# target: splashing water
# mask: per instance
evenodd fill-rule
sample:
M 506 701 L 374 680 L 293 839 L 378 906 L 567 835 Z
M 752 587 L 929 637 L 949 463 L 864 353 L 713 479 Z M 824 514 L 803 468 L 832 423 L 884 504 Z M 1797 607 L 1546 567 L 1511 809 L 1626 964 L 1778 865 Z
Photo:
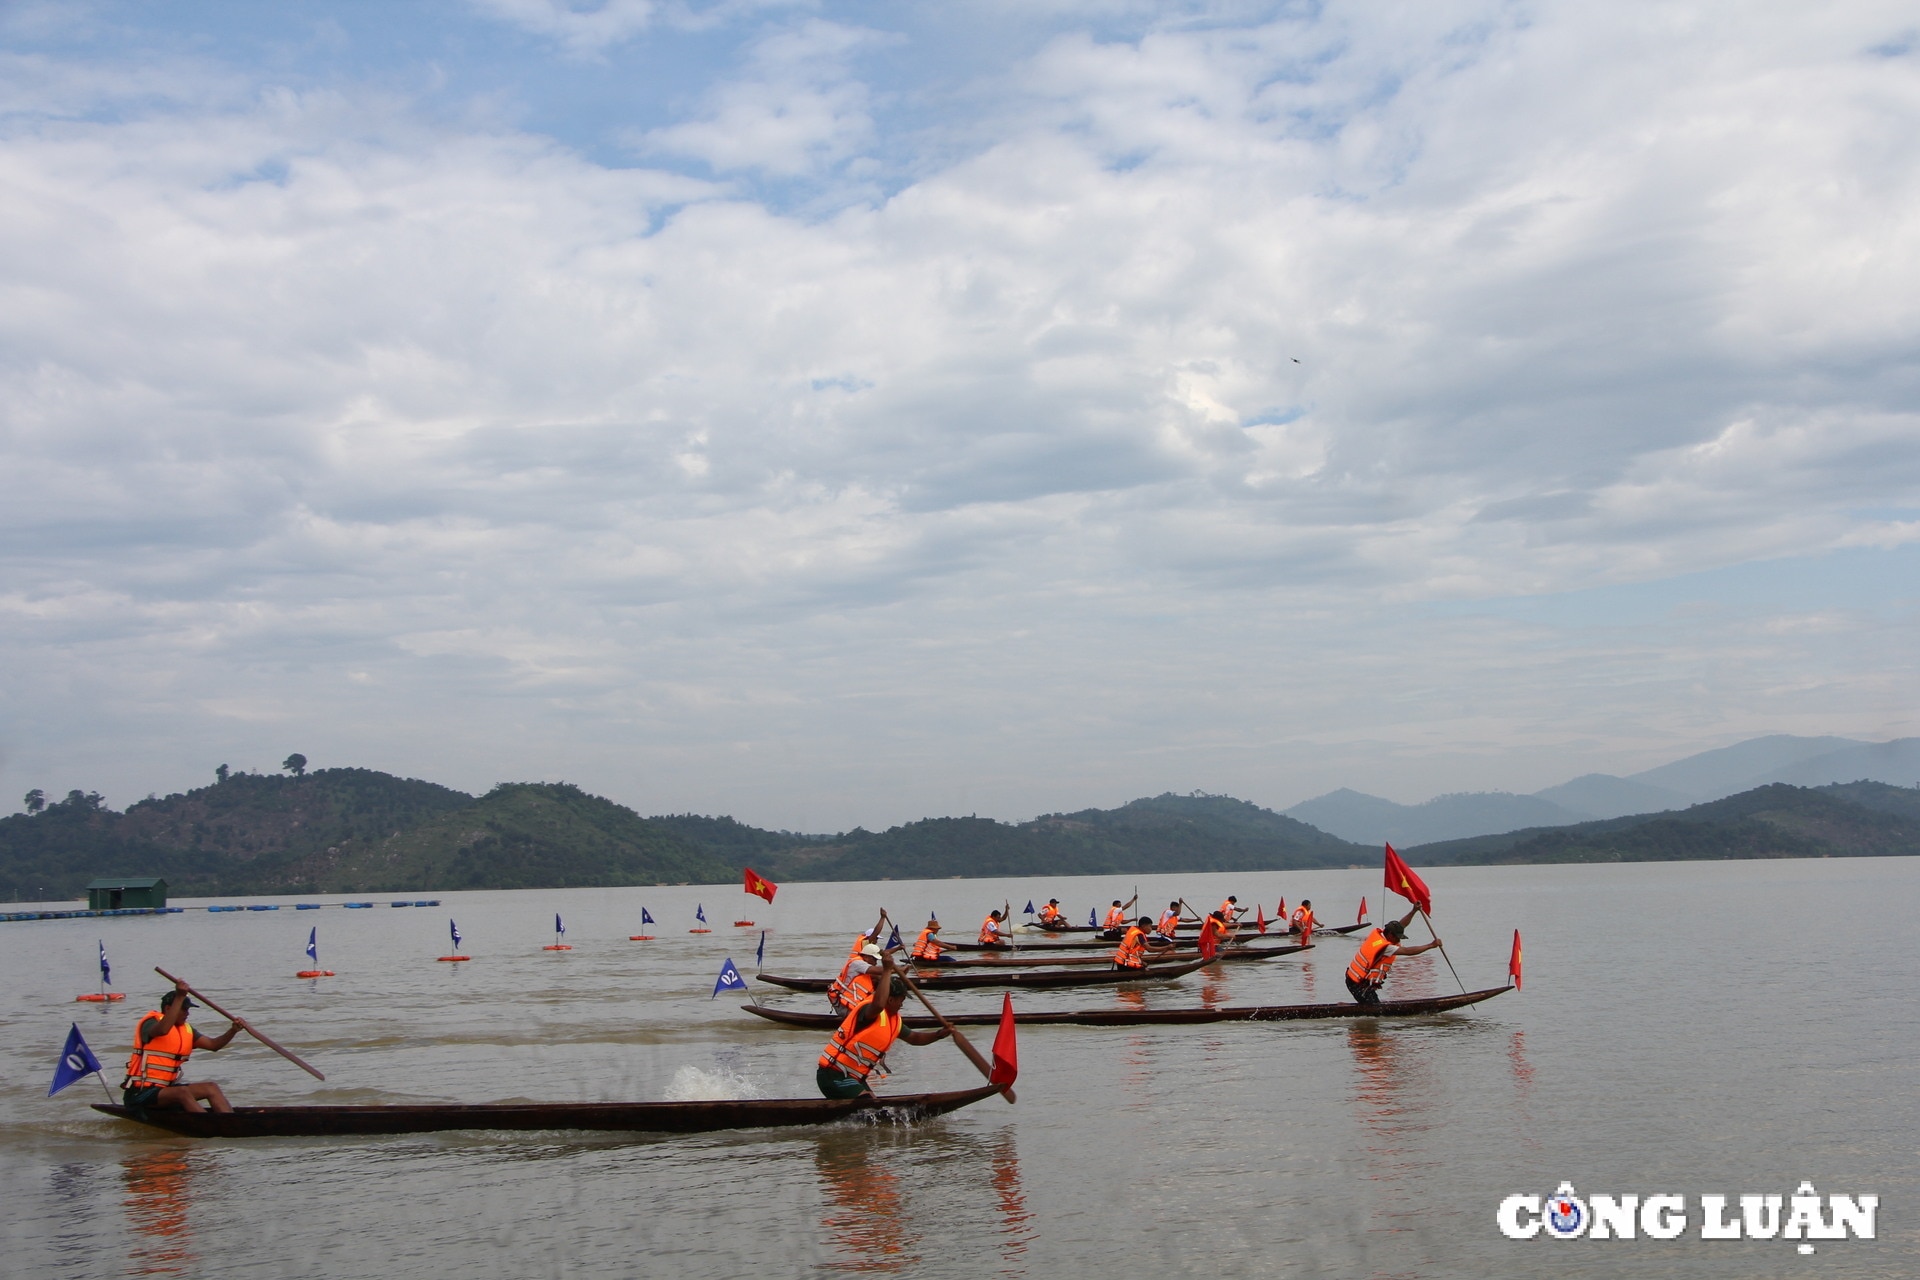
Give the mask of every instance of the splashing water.
M 764 1096 L 759 1088 L 745 1077 L 728 1069 L 708 1070 L 692 1065 L 684 1065 L 679 1068 L 665 1090 L 665 1100 L 672 1101 L 740 1100 Z

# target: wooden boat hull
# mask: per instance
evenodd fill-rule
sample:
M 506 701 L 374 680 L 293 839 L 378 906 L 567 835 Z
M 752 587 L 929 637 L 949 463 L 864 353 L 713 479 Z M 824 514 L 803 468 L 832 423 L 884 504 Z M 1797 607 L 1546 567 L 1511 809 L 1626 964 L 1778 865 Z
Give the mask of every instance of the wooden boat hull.
M 1019 1025 L 1127 1026 L 1149 1024 L 1176 1024 L 1427 1016 L 1451 1011 L 1488 1000 L 1514 988 L 1507 986 L 1436 998 L 1382 1002 L 1371 1007 L 1353 1003 L 1148 1010 L 1098 1010 L 1014 1013 Z M 835 1015 L 800 1012 L 745 1004 L 744 1010 L 779 1025 L 814 1030 L 831 1030 L 841 1021 Z M 961 1026 L 990 1026 L 999 1024 L 999 1012 L 948 1015 L 948 1021 Z M 904 1023 L 912 1029 L 930 1029 L 941 1025 L 931 1017 L 907 1016 Z
M 954 1111 L 999 1091 L 992 1085 L 969 1090 L 853 1100 L 805 1099 L 758 1099 L 729 1101 L 556 1104 L 497 1104 L 390 1106 L 241 1107 L 228 1114 L 172 1109 L 139 1109 L 94 1103 L 95 1111 L 192 1137 L 233 1138 L 333 1135 L 376 1135 L 463 1130 L 582 1130 L 669 1133 L 692 1133 L 749 1128 L 818 1125 L 860 1115 L 901 1123 Z
M 1060 967 L 1091 967 L 1111 964 L 1111 954 L 1104 952 L 1098 955 L 1066 957 L 1032 957 L 1008 956 L 996 958 L 972 958 L 947 962 L 915 962 L 916 978 L 953 971 L 1032 968 L 1045 966 Z M 1215 954 L 1219 960 L 1261 960 L 1299 952 L 1308 948 L 1303 943 L 1276 947 L 1223 947 Z M 1181 950 L 1169 955 L 1149 958 L 1148 963 L 1154 966 L 1186 962 L 1199 958 L 1197 951 Z
M 1210 962 L 1196 958 L 1186 962 L 1154 966 L 1143 971 L 1099 970 L 983 972 L 976 970 L 947 974 L 934 969 L 920 969 L 914 975 L 915 982 L 926 990 L 935 991 L 980 987 L 1050 988 L 1107 985 L 1130 982 L 1171 980 L 1195 971 Z M 798 978 L 759 973 L 755 980 L 797 991 L 826 992 L 834 980 L 825 978 Z

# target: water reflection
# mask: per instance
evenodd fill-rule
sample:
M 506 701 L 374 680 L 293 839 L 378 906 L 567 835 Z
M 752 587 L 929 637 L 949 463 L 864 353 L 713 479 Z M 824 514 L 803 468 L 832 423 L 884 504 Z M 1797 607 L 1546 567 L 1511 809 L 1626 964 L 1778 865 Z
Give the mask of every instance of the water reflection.
M 1301 978 L 1304 1003 L 1314 1003 L 1316 998 L 1315 979 L 1316 967 L 1310 958 L 1303 958 L 1298 965 L 1298 971 Z M 1306 956 L 1311 953 L 1301 953 Z
M 131 1230 L 130 1274 L 138 1275 L 188 1275 L 198 1270 L 190 1222 L 192 1163 L 185 1147 L 150 1148 L 122 1160 L 122 1177 L 127 1192 L 123 1204 Z
M 822 1238 L 837 1250 L 838 1256 L 820 1264 L 827 1270 L 860 1273 L 905 1273 L 917 1267 L 921 1259 L 917 1249 L 920 1238 L 905 1207 L 899 1175 L 887 1164 L 886 1153 L 865 1141 L 819 1143 L 815 1156 L 817 1178 L 827 1206 L 822 1219 Z
M 1021 1179 L 1020 1164 L 1015 1134 L 1011 1131 L 1003 1131 L 992 1144 L 991 1180 L 1002 1236 L 1002 1271 L 1006 1274 L 1024 1274 L 1024 1268 L 1021 1264 L 1033 1232 L 1031 1224 L 1032 1214 L 1028 1207 Z

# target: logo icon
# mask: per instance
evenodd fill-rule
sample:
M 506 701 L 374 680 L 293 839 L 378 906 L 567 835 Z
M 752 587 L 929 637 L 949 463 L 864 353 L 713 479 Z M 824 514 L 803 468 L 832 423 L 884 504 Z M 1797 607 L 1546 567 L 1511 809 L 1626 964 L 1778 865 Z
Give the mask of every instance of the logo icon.
M 1572 1183 L 1563 1181 L 1553 1195 L 1547 1198 L 1545 1206 L 1544 1225 L 1547 1234 L 1558 1239 L 1574 1239 L 1584 1234 L 1589 1224 L 1588 1206 L 1576 1194 Z

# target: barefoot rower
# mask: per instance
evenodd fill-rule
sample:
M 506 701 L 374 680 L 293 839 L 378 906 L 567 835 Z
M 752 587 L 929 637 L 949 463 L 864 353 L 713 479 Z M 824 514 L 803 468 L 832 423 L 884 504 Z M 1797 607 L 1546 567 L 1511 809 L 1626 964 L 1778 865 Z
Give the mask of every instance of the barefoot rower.
M 929 1045 L 949 1035 L 945 1028 L 929 1031 L 904 1031 L 901 1009 L 908 992 L 906 982 L 895 972 L 891 955 L 883 955 L 876 974 L 882 994 L 872 997 L 848 1013 L 820 1055 L 815 1078 L 822 1095 L 830 1099 L 853 1099 L 872 1095 L 868 1078 L 876 1071 L 885 1075 L 884 1056 L 898 1038 L 917 1046 Z
M 1161 915 L 1155 926 L 1155 936 L 1170 943 L 1176 939 L 1178 926 L 1181 918 L 1181 902 L 1175 899 Z
M 1355 1000 L 1362 1004 L 1379 1004 L 1379 992 L 1395 960 L 1400 956 L 1416 955 L 1441 946 L 1441 940 L 1436 937 L 1429 943 L 1411 946 L 1400 946 L 1407 925 L 1418 911 L 1417 907 L 1400 920 L 1388 922 L 1383 928 L 1375 928 L 1361 944 L 1347 970 L 1346 983 Z
M 953 959 L 943 954 L 944 948 L 937 936 L 941 926 L 936 918 L 930 918 L 926 926 L 920 933 L 916 939 L 911 952 L 912 959 L 917 963 L 953 963 Z
M 233 1019 L 225 1032 L 217 1038 L 198 1034 L 186 1020 L 188 1011 L 194 1007 L 184 984 L 178 984 L 161 998 L 159 1010 L 147 1012 L 137 1026 L 134 1049 L 127 1066 L 123 1090 L 123 1103 L 129 1107 L 172 1108 L 228 1113 L 233 1111 L 220 1086 L 213 1082 L 184 1083 L 181 1079 L 187 1060 L 196 1048 L 216 1052 L 226 1047 L 246 1025 L 243 1019 Z
M 1059 899 L 1049 899 L 1047 903 L 1039 909 L 1039 924 L 1044 928 L 1051 929 L 1058 929 L 1066 926 L 1068 922 L 1060 908 Z
M 1299 935 L 1303 944 L 1310 944 L 1311 934 L 1316 922 L 1310 900 L 1303 899 L 1292 915 L 1289 932 Z
M 872 971 L 881 958 L 881 949 L 877 943 L 869 940 L 863 942 L 862 946 L 850 957 L 828 991 L 828 998 L 834 1013 L 843 1016 L 867 1000 L 874 990 Z
M 1153 922 L 1149 917 L 1141 916 L 1127 929 L 1112 959 L 1113 968 L 1145 970 L 1149 955 L 1160 955 L 1172 950 L 1173 944 L 1156 942 L 1149 935 Z
M 1003 924 L 1006 917 L 1000 909 L 993 909 L 983 922 L 978 935 L 978 944 L 984 947 L 999 948 L 1007 945 L 1003 936 Z

